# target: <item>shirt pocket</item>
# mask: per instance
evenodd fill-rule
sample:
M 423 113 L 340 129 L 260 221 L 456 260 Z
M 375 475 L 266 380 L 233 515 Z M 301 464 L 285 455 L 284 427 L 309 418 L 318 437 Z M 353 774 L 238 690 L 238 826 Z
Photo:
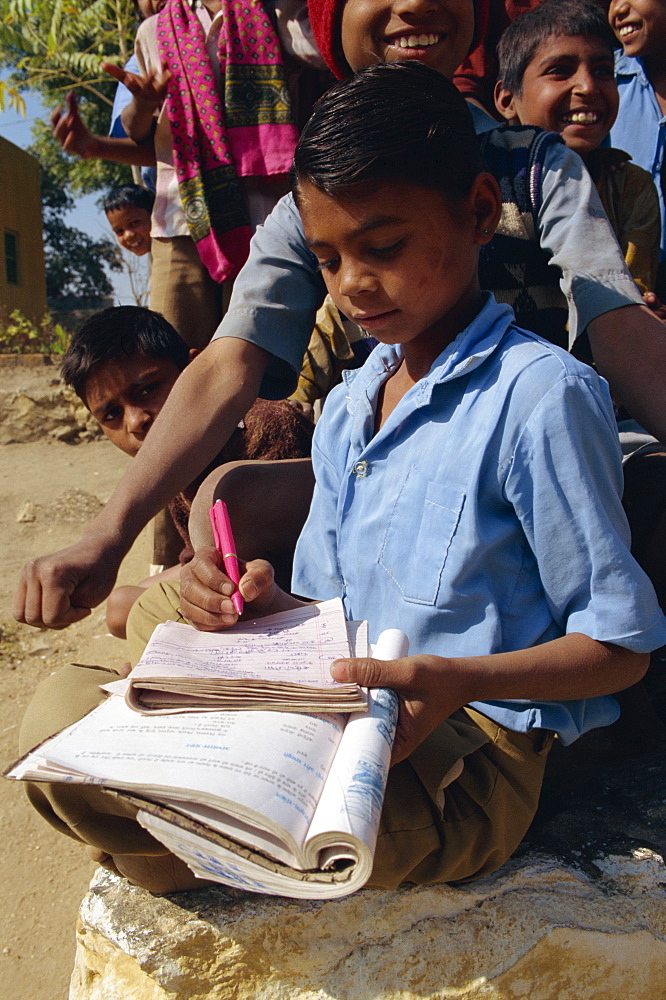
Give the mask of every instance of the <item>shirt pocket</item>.
M 459 521 L 465 499 L 465 490 L 460 484 L 429 481 L 417 468 L 411 468 L 398 492 L 390 514 L 378 561 L 399 588 L 405 600 L 426 605 L 435 604 L 439 590 L 441 577 Z

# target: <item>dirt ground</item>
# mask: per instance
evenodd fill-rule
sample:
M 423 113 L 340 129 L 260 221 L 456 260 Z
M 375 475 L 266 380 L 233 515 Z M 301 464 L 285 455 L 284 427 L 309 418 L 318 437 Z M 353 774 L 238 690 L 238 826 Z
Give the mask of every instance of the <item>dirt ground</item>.
M 23 711 L 37 682 L 68 661 L 109 665 L 124 663 L 124 643 L 107 634 L 103 607 L 96 610 L 88 619 L 62 632 L 39 631 L 12 622 L 13 596 L 20 567 L 27 558 L 63 548 L 78 538 L 85 523 L 109 497 L 129 460 L 106 440 L 71 445 L 46 438 L 37 442 L 0 446 L 0 542 L 3 566 L 0 582 L 0 760 L 3 771 L 16 757 L 18 732 Z M 75 924 L 78 908 L 94 869 L 81 847 L 53 831 L 29 806 L 20 783 L 0 780 L 0 821 L 4 843 L 0 864 L 3 890 L 0 911 L 0 976 L 2 1000 L 66 1000 L 75 947 Z M 121 569 L 121 583 L 145 577 L 149 558 L 147 536 L 141 535 Z M 19 376 L 0 368 L 0 390 L 7 389 Z M 41 379 L 53 374 L 46 369 Z

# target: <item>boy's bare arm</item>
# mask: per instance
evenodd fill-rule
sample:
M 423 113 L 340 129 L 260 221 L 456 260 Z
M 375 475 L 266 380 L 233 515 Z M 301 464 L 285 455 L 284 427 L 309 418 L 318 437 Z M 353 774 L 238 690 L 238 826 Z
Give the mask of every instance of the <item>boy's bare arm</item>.
M 645 674 L 650 655 L 637 653 L 616 645 L 599 642 L 579 633 L 572 633 L 539 646 L 519 651 L 472 657 L 447 658 L 431 655 L 416 655 L 397 660 L 352 659 L 336 661 L 330 672 L 337 681 L 354 681 L 363 686 L 393 688 L 400 697 L 400 713 L 392 760 L 394 764 L 406 758 L 437 726 L 454 712 L 470 702 L 515 699 L 564 701 L 612 694 L 637 682 Z
M 144 443 L 107 505 L 89 527 L 80 541 L 65 550 L 27 562 L 22 569 L 15 607 L 16 620 L 39 627 L 62 628 L 85 617 L 112 589 L 120 563 L 143 526 L 177 493 L 186 487 L 216 455 L 256 398 L 270 354 L 248 342 L 230 337 L 214 341 L 188 366 L 178 380 Z
M 83 159 L 98 158 L 131 165 L 146 166 L 155 166 L 154 146 L 151 135 L 143 143 L 138 143 L 129 138 L 116 138 L 94 134 L 89 131 L 79 112 L 78 105 L 74 92 L 70 91 L 66 97 L 66 108 L 56 107 L 50 117 L 54 136 L 66 153 L 77 156 Z
M 646 306 L 637 304 L 622 307 L 603 314 L 590 322 L 587 329 L 591 347 L 599 372 L 607 379 L 613 393 L 644 428 L 660 440 L 666 442 L 666 329 L 659 317 Z

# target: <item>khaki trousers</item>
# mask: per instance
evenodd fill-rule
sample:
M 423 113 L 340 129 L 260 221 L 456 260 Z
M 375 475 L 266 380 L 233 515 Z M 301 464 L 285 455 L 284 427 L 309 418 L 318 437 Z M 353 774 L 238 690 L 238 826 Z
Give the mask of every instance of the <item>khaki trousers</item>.
M 150 288 L 150 308 L 162 314 L 174 327 L 189 347 L 201 350 L 207 345 L 222 319 L 230 296 L 231 282 L 220 285 L 211 278 L 200 258 L 194 242 L 188 235 L 165 238 L 153 238 L 151 243 L 152 261 Z

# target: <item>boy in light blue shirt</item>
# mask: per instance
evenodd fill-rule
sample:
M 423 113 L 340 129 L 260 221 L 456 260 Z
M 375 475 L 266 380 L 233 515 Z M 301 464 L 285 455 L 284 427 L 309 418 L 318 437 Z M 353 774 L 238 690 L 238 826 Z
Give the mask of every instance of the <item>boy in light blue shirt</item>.
M 292 590 L 312 600 L 342 597 L 348 619 L 368 619 L 371 641 L 386 627 L 402 628 L 409 637 L 411 655 L 397 661 L 347 660 L 333 664 L 334 677 L 394 688 L 402 698 L 398 732 L 370 886 L 457 881 L 488 873 L 503 864 L 523 837 L 538 803 L 545 758 L 555 733 L 564 744 L 619 715 L 613 693 L 643 676 L 649 651 L 664 642 L 666 624 L 649 582 L 629 553 L 615 420 L 607 386 L 591 369 L 514 323 L 513 312 L 478 287 L 478 249 L 491 240 L 500 212 L 499 189 L 478 158 L 470 117 L 453 86 L 425 66 L 399 63 L 372 67 L 325 95 L 304 130 L 296 153 L 294 193 L 309 245 L 336 306 L 380 342 L 368 361 L 329 396 L 314 436 L 316 486 L 311 511 L 297 547 Z M 214 548 L 201 549 L 183 575 L 180 596 L 147 592 L 129 624 L 135 642 L 176 609 L 201 629 L 219 629 L 235 621 L 229 586 Z M 240 585 L 250 618 L 303 603 L 274 587 L 266 563 L 249 563 Z

